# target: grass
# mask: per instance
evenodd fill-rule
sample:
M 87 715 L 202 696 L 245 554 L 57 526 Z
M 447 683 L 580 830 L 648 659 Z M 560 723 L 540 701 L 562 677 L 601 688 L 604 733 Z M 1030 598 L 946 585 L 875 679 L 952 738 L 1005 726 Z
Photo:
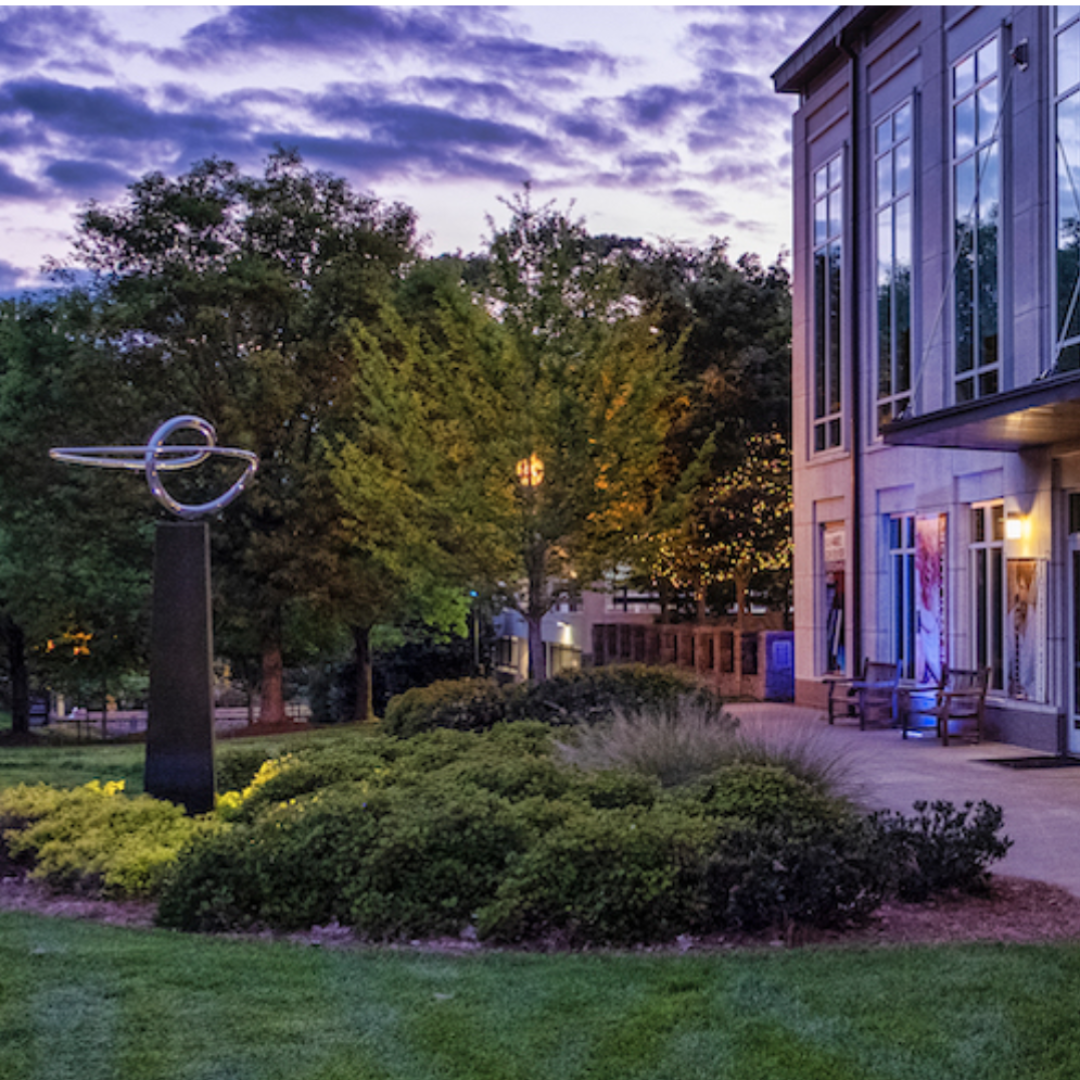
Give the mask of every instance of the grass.
M 1073 1077 L 1080 1072 L 1080 1035 L 1075 1024 L 1075 1002 L 1080 996 L 1080 946 L 961 946 L 932 949 L 801 951 L 713 956 L 491 954 L 456 957 L 404 950 L 338 951 L 278 943 L 195 938 L 8 913 L 0 915 L 0 1042 L 5 1080 L 113 1080 L 287 1080 L 696 1080 L 885 1080 L 1007 1080 Z
M 125 780 L 125 791 L 131 794 L 142 793 L 145 746 L 140 743 L 51 743 L 43 742 L 27 746 L 0 743 L 0 789 L 23 783 L 31 784 L 41 782 L 60 787 L 76 787 L 95 779 L 103 781 Z M 217 740 L 217 754 L 227 754 L 231 746 L 239 748 L 264 748 L 274 756 L 314 741 L 325 742 L 337 739 L 355 738 L 362 729 L 350 726 L 240 739 Z

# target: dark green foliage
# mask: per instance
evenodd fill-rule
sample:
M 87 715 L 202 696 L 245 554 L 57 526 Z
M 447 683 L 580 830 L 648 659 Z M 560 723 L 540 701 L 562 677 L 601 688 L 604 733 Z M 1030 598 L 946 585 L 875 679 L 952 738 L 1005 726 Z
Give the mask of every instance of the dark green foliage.
M 395 697 L 388 703 L 383 723 L 384 728 L 389 734 L 406 737 L 435 728 L 448 728 L 460 730 L 485 730 L 507 718 L 508 693 L 491 680 L 471 678 L 467 679 L 438 681 L 427 686 L 413 688 Z
M 218 792 L 240 791 L 249 785 L 265 761 L 269 760 L 271 755 L 264 749 L 235 746 L 231 746 L 226 750 L 218 750 L 215 756 L 215 768 L 216 788 Z
M 788 929 L 798 926 L 832 927 L 864 921 L 886 897 L 891 877 L 891 866 L 872 821 L 852 815 L 832 820 L 755 826 L 742 824 L 722 831 L 704 872 L 709 925 L 751 931 L 773 926 Z
M 699 687 L 691 674 L 666 667 L 654 667 L 639 664 L 605 666 L 566 672 L 545 681 L 522 684 L 512 696 L 509 719 L 536 719 L 555 724 L 591 723 L 609 719 L 616 710 L 673 712 L 677 709 L 700 706 L 719 716 L 723 704 L 715 695 Z
M 553 934 L 570 941 L 621 944 L 668 939 L 701 925 L 701 866 L 711 830 L 707 823 L 667 807 L 648 812 L 639 806 L 599 810 L 576 807 L 558 827 L 546 831 L 526 853 L 511 862 L 494 901 L 479 913 L 478 927 L 482 936 L 506 942 Z
M 719 770 L 707 787 L 701 799 L 706 812 L 716 817 L 737 819 L 754 827 L 772 827 L 783 828 L 806 822 L 830 823 L 851 812 L 848 804 L 842 800 L 825 795 L 807 781 L 776 765 L 750 764 L 740 763 L 726 766 Z
M 502 721 L 539 720 L 554 725 L 569 725 L 609 720 L 616 710 L 649 710 L 672 713 L 677 709 L 692 707 L 719 718 L 723 705 L 717 696 L 697 686 L 691 675 L 671 669 L 641 665 L 617 665 L 567 672 L 543 681 L 502 687 L 487 679 L 444 680 L 422 688 L 414 688 L 390 700 L 383 725 L 388 733 L 404 737 L 435 728 L 448 728 L 465 731 L 483 731 Z
M 949 801 L 921 802 L 914 803 L 915 816 L 910 818 L 898 813 L 881 813 L 873 817 L 891 854 L 896 874 L 895 888 L 900 899 L 920 902 L 933 894 L 954 889 L 970 892 L 985 890 L 989 877 L 989 865 L 1005 856 L 1014 841 L 997 835 L 1003 824 L 1002 809 L 982 799 L 977 806 L 969 800 L 960 811 Z

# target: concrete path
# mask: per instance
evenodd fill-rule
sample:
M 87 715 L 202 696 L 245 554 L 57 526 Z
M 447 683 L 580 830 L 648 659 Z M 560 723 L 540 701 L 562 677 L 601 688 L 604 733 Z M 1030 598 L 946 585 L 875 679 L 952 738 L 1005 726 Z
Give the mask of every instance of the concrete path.
M 914 800 L 950 800 L 957 806 L 985 799 L 1004 808 L 1004 833 L 1015 841 L 1007 856 L 993 868 L 1000 873 L 1054 883 L 1080 896 L 1080 767 L 1041 769 L 1017 769 L 993 763 L 995 759 L 1045 756 L 1024 748 L 1000 743 L 952 744 L 945 748 L 934 737 L 902 739 L 899 730 L 860 730 L 850 723 L 828 726 L 821 711 L 771 703 L 732 704 L 728 710 L 747 722 L 771 728 L 789 725 L 812 730 L 825 749 L 845 754 L 853 776 L 865 790 L 866 805 L 910 813 Z

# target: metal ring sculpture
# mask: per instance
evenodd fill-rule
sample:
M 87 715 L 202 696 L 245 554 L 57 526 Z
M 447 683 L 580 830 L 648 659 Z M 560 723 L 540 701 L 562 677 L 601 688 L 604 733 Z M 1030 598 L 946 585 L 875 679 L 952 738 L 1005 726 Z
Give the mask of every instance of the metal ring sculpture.
M 179 415 L 163 423 L 151 436 L 145 447 L 116 446 L 55 448 L 49 451 L 52 459 L 70 463 L 145 472 L 151 494 L 172 513 L 186 521 L 222 510 L 242 492 L 256 472 L 259 462 L 255 453 L 241 449 L 216 446 L 216 430 L 209 421 L 193 415 Z M 166 489 L 159 473 L 195 467 L 212 455 L 231 457 L 245 462 L 244 472 L 221 496 L 201 504 L 184 504 L 173 498 Z M 166 445 L 167 439 L 178 430 L 195 430 L 205 439 L 205 445 Z

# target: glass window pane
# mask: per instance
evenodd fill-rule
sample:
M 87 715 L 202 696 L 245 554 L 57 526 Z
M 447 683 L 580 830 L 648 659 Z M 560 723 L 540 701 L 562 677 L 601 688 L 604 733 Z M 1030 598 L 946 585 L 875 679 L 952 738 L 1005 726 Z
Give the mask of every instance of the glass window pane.
M 990 77 L 996 73 L 998 68 L 998 43 L 996 37 L 979 49 L 977 56 L 976 78 L 980 82 Z
M 1076 23 L 1060 34 L 1057 40 L 1057 94 L 1063 94 L 1080 83 L 1080 23 Z
M 906 197 L 897 202 L 895 209 L 893 300 L 896 368 L 895 373 L 895 391 L 908 390 L 911 385 L 911 309 L 912 298 L 911 213 L 911 197 Z
M 841 229 L 841 221 L 842 203 L 841 192 L 838 190 L 830 193 L 828 197 L 828 236 L 831 238 L 839 236 Z
M 895 141 L 899 143 L 904 140 L 910 138 L 911 134 L 912 114 L 912 105 L 909 103 L 901 107 L 894 115 L 894 123 Z
M 994 541 L 1004 541 L 1004 508 L 1002 504 L 997 504 L 989 508 L 989 514 L 991 521 L 991 536 Z
M 840 348 L 841 329 L 840 324 L 841 302 L 841 248 L 839 242 L 834 242 L 829 245 L 829 388 L 829 412 L 838 412 L 840 408 L 841 363 Z
M 984 541 L 986 537 L 984 511 L 983 507 L 976 507 L 972 509 L 972 528 L 973 542 L 979 543 Z
M 887 208 L 878 214 L 878 271 L 877 294 L 878 358 L 878 396 L 882 397 L 891 393 L 892 375 L 892 295 L 893 291 L 892 208 Z
M 998 116 L 998 102 L 997 83 L 994 82 L 978 91 L 974 98 L 977 104 L 977 130 L 976 135 L 979 143 L 984 143 L 994 137 Z
M 975 146 L 975 96 L 970 96 L 957 103 L 954 109 L 954 157 L 959 158 L 971 152 Z
M 878 206 L 884 205 L 892 198 L 893 186 L 892 155 L 886 155 L 878 160 L 876 164 L 877 177 L 876 186 L 876 201 Z
M 825 242 L 828 236 L 827 203 L 827 199 L 820 199 L 815 202 L 814 207 L 814 245 L 819 246 Z
M 823 196 L 827 190 L 827 170 L 823 167 L 814 174 L 814 192 L 815 198 L 819 198 Z
M 875 125 L 875 154 L 881 154 L 891 146 L 892 142 L 892 120 L 889 118 Z
M 828 280 L 826 251 L 820 251 L 814 256 L 815 342 L 815 404 L 815 417 L 820 418 L 826 414 L 825 399 L 825 388 L 827 344 L 827 284 Z
M 954 73 L 954 97 L 958 97 L 972 89 L 975 83 L 975 57 L 972 55 L 955 66 Z
M 1055 23 L 1056 26 L 1063 26 L 1080 13 L 1080 6 L 1072 5 L 1061 5 L 1055 7 L 1056 18 Z
M 898 145 L 894 152 L 895 166 L 894 191 L 898 194 L 902 194 L 911 190 L 911 145 L 909 141 Z
M 838 157 L 830 161 L 827 167 L 828 171 L 828 185 L 830 189 L 838 187 L 841 180 L 841 159 Z

